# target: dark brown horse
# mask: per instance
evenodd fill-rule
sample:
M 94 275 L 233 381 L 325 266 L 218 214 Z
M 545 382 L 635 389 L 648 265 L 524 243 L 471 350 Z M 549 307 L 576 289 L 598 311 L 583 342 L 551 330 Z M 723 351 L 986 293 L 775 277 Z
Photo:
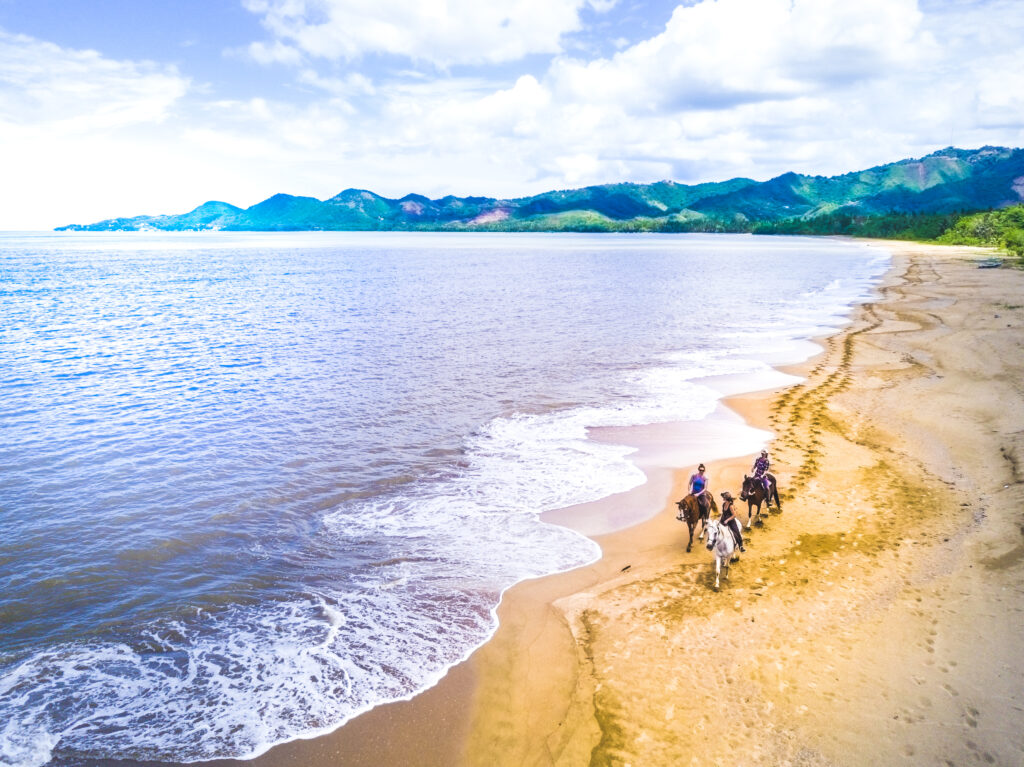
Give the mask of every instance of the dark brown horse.
M 699 522 L 701 526 L 700 540 L 702 540 L 706 529 L 709 513 L 705 508 L 701 506 L 698 500 L 692 493 L 677 502 L 678 510 L 677 519 L 687 523 L 689 531 L 689 539 L 686 551 L 691 552 L 694 530 Z M 704 497 L 708 498 L 710 510 L 718 514 L 718 509 L 713 496 L 709 493 Z
M 766 512 L 770 509 L 773 499 L 778 510 L 781 511 L 781 503 L 779 499 L 775 477 L 770 473 L 765 475 L 769 480 L 769 488 L 767 492 L 761 479 L 744 475 L 743 486 L 740 496 L 740 500 L 746 500 L 748 504 L 748 516 L 747 529 L 751 528 L 751 521 L 754 517 L 755 509 L 757 517 L 755 521 L 760 524 L 761 504 L 765 503 Z

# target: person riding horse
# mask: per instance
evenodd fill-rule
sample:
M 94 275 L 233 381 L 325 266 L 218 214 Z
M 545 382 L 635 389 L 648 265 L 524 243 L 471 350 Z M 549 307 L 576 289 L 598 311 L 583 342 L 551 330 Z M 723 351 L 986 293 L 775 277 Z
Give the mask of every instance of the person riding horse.
M 706 518 L 709 513 L 709 504 L 710 496 L 707 477 L 704 475 L 705 467 L 702 462 L 698 467 L 697 472 L 690 477 L 689 481 L 688 490 L 690 494 L 694 495 L 700 505 L 703 514 Z
M 726 527 L 731 531 L 740 551 L 745 552 L 740 523 L 734 512 L 733 505 L 734 498 L 730 492 L 726 491 L 721 493 L 723 500 L 723 504 L 719 524 Z
M 770 466 L 767 450 L 763 449 L 757 459 L 755 459 L 752 470 L 753 478 L 760 481 L 764 486 L 766 498 L 771 498 L 771 493 L 770 478 L 768 474 Z

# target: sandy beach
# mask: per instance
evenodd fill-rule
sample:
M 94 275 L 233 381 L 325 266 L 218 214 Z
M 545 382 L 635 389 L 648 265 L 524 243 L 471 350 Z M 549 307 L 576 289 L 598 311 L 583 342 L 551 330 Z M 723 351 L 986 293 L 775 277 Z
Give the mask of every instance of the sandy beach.
M 410 701 L 377 708 L 328 736 L 275 748 L 252 765 L 761 765 L 1024 764 L 1024 685 L 1020 680 L 1024 614 L 1024 271 L 978 268 L 977 261 L 992 254 L 982 250 L 886 242 L 894 261 L 874 301 L 859 308 L 845 331 L 821 341 L 823 352 L 792 371 L 804 381 L 788 388 L 733 397 L 725 404 L 753 425 L 773 432 L 769 447 L 784 506 L 747 535 L 747 550 L 716 593 L 709 551 L 697 544 L 686 554 L 686 527 L 674 518 L 692 466 L 679 466 L 656 484 L 661 511 L 647 522 L 597 538 L 605 557 L 587 568 L 520 584 L 507 592 L 499 610 L 500 626 L 494 638 L 431 690 Z M 738 492 L 754 456 L 707 463 L 712 490 Z M 607 514 L 611 500 L 558 520 L 587 528 L 589 514 Z

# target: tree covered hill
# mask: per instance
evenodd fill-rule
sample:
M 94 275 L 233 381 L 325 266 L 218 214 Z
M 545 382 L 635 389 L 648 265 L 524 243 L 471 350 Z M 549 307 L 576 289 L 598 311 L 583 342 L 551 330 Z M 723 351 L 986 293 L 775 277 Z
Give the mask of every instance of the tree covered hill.
M 448 196 L 434 200 L 415 193 L 393 200 L 366 190 L 347 189 L 327 200 L 279 194 L 246 209 L 212 200 L 185 214 L 111 219 L 92 224 L 64 226 L 61 230 L 234 230 L 263 231 L 306 230 L 485 230 L 508 231 L 798 231 L 826 227 L 831 222 L 854 221 L 877 216 L 929 216 L 1002 208 L 1024 200 L 1024 149 L 985 147 L 975 150 L 948 148 L 918 159 L 910 159 L 834 177 L 811 176 L 788 173 L 761 183 L 745 178 L 693 185 L 664 181 L 649 184 L 619 183 L 556 191 L 515 199 Z

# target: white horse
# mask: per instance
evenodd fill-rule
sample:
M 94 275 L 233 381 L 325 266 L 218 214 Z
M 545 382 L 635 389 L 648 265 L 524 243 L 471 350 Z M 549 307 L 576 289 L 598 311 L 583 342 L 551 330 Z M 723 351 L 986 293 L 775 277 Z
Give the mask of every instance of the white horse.
M 708 520 L 707 525 L 707 549 L 713 552 L 715 560 L 715 590 L 719 590 L 719 579 L 723 570 L 726 578 L 728 578 L 730 562 L 732 561 L 736 545 L 732 532 L 715 520 Z

